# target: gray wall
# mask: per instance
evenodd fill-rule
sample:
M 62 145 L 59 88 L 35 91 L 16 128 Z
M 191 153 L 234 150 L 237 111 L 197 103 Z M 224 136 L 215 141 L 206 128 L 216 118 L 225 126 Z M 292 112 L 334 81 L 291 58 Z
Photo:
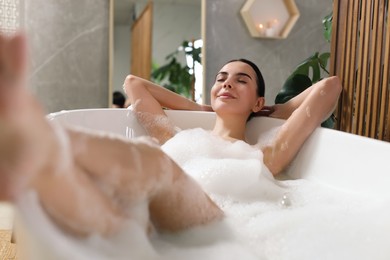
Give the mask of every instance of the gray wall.
M 109 4 L 109 0 L 83 0 L 77 1 L 69 0 L 65 1 L 49 0 L 35 0 L 33 1 L 25 1 L 24 26 L 29 38 L 30 52 L 32 57 L 31 66 L 31 86 L 33 91 L 42 102 L 48 112 L 52 112 L 67 109 L 108 107 L 108 76 Z
M 274 98 L 289 75 L 295 67 L 303 60 L 315 52 L 329 50 L 330 44 L 325 41 L 322 35 L 322 26 L 321 22 L 323 17 L 331 12 L 332 8 L 332 0 L 295 0 L 301 14 L 299 19 L 290 33 L 287 39 L 279 40 L 252 38 L 249 33 L 240 15 L 240 11 L 246 0 L 206 0 L 206 30 L 205 34 L 206 60 L 205 75 L 206 79 L 206 92 L 208 94 L 214 81 L 215 75 L 223 64 L 231 59 L 238 58 L 246 58 L 251 60 L 257 64 L 262 71 L 266 84 L 266 104 L 273 104 Z M 209 103 L 209 96 L 207 95 L 206 102 Z
M 131 35 L 131 25 L 116 25 L 114 28 L 114 57 L 113 80 L 113 91 L 119 91 L 123 92 L 123 83 L 125 78 L 130 72 L 130 51 L 131 43 L 130 39 Z
M 49 112 L 67 109 L 102 107 L 108 106 L 108 34 L 109 0 L 58 1 L 52 0 L 36 0 L 34 1 L 22 1 L 24 12 L 24 26 L 29 36 L 32 59 L 31 65 L 32 77 L 31 75 L 32 88 Z M 205 69 L 207 102 L 209 90 L 213 83 L 215 74 L 226 61 L 233 58 L 242 57 L 251 59 L 261 67 L 265 78 L 267 87 L 266 96 L 268 104 L 272 103 L 276 94 L 289 74 L 298 63 L 317 50 L 323 51 L 329 49 L 329 45 L 322 37 L 321 19 L 331 11 L 332 0 L 295 0 L 302 15 L 286 40 L 267 40 L 251 38 L 239 12 L 246 0 L 206 0 L 206 39 L 205 46 L 207 63 Z M 167 54 L 174 50 L 174 46 L 196 33 L 188 33 L 200 25 L 200 15 L 195 15 L 200 9 L 187 4 L 187 8 L 194 15 L 189 18 L 194 22 L 185 23 L 175 19 L 171 29 L 158 29 L 161 34 L 155 38 L 154 47 L 162 49 L 154 51 L 154 59 L 160 63 Z M 176 13 L 183 15 L 184 11 L 175 10 L 173 15 L 166 12 L 164 16 L 155 15 L 155 26 L 163 26 L 164 17 L 176 17 Z M 164 41 L 174 39 L 175 42 L 165 44 Z M 182 28 L 186 34 L 181 34 L 178 28 Z M 163 46 L 172 46 L 168 50 Z M 165 11 L 159 6 L 158 10 Z M 123 83 L 123 74 L 120 78 Z

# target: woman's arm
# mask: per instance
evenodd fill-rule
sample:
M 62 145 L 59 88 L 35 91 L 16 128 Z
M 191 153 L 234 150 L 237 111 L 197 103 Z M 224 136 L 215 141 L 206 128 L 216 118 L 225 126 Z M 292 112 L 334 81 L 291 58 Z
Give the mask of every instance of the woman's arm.
M 164 114 L 162 107 L 178 110 L 185 110 L 202 111 L 203 106 L 193 101 L 175 93 L 165 88 L 146 80 L 133 75 L 130 75 L 126 77 L 124 84 L 125 93 L 127 94 L 131 104 L 137 104 L 137 111 L 149 112 L 153 114 Z
M 271 172 L 275 175 L 279 173 L 289 164 L 308 137 L 334 109 L 342 88 L 338 77 L 330 77 L 318 82 L 291 100 L 284 104 L 274 106 L 274 112 L 269 116 L 288 120 L 283 125 L 272 143 L 263 148 L 264 156 L 264 162 Z
M 137 114 L 138 119 L 150 135 L 158 140 L 161 144 L 171 138 L 175 133 L 174 126 L 170 123 L 163 110 L 163 107 L 178 110 L 209 111 L 208 106 L 201 105 L 197 103 L 160 86 L 149 81 L 132 75 L 126 77 L 124 84 L 124 88 L 129 100 Z

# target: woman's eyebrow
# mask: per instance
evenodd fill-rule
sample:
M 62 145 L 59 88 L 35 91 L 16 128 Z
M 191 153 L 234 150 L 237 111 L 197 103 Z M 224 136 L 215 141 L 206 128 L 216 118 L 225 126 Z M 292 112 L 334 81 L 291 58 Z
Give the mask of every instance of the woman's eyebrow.
M 253 78 L 248 74 L 243 72 L 238 72 L 240 73 L 236 73 L 236 76 L 245 76 L 251 79 Z M 221 71 L 217 73 L 216 78 L 218 75 L 222 75 L 224 76 L 228 75 L 228 73 L 224 71 Z
M 235 75 L 240 76 L 245 76 L 251 79 L 252 81 L 252 77 L 248 74 L 246 73 L 240 72 Z
M 224 71 L 221 71 L 217 73 L 216 76 L 217 78 L 220 74 L 221 75 L 225 76 L 228 75 L 228 73 Z

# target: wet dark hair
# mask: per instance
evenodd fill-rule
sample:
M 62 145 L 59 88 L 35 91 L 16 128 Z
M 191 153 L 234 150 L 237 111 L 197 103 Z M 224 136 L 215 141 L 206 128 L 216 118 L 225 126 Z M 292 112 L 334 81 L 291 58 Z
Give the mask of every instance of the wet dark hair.
M 241 58 L 239 59 L 234 59 L 229 61 L 224 65 L 234 62 L 242 62 L 247 64 L 248 65 L 255 71 L 256 77 L 257 91 L 257 95 L 260 97 L 264 97 L 265 93 L 265 83 L 261 72 L 257 65 L 251 61 L 246 59 Z
M 123 108 L 125 104 L 126 99 L 124 95 L 120 92 L 119 91 L 115 91 L 114 93 L 113 91 L 113 104 L 114 104 L 120 107 L 121 108 Z

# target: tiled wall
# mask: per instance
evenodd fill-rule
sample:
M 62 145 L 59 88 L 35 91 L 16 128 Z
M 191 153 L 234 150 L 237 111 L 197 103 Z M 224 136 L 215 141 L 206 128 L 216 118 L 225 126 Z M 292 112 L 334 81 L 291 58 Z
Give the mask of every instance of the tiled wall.
M 15 32 L 20 26 L 20 1 L 18 0 L 0 0 L 0 32 L 7 34 L 9 34 Z
M 11 34 L 22 28 L 27 33 L 31 60 L 31 73 L 29 86 L 42 103 L 47 112 L 72 109 L 108 107 L 108 70 L 109 0 L 85 0 L 77 1 L 69 0 L 65 1 L 49 0 L 0 0 L 0 33 Z
M 59 1 L 55 0 L 25 0 L 23 5 L 24 11 L 24 29 L 28 36 L 31 58 L 31 68 L 30 87 L 43 104 L 47 112 L 53 112 L 63 110 L 86 108 L 108 107 L 108 69 L 109 27 L 109 0 L 82 0 L 78 1 L 70 0 Z

